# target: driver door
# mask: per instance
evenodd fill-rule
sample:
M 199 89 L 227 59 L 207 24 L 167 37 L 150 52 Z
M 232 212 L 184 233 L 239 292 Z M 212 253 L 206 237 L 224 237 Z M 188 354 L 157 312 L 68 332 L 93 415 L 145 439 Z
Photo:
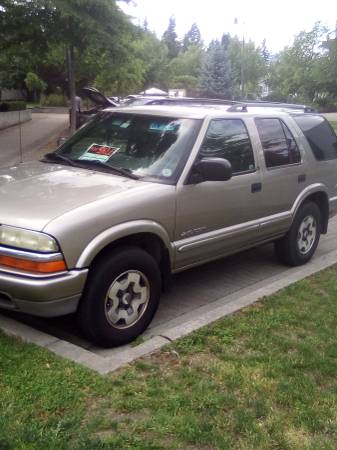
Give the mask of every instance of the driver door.
M 211 120 L 196 160 L 207 157 L 214 157 L 227 159 L 231 163 L 233 174 L 230 180 L 218 182 L 208 181 L 193 183 L 190 176 L 178 187 L 177 198 L 176 231 L 175 239 L 176 265 L 177 270 L 192 265 L 219 257 L 252 245 L 259 239 L 259 225 L 258 221 L 262 216 L 261 176 L 258 167 L 247 128 L 242 119 L 217 119 Z

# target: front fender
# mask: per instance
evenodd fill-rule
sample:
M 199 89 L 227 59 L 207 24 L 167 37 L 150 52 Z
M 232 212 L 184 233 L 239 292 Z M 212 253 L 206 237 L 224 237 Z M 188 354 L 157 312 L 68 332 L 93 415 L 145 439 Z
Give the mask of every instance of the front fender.
M 79 269 L 88 267 L 100 251 L 110 244 L 122 238 L 133 235 L 143 233 L 150 233 L 158 237 L 163 243 L 168 250 L 172 262 L 173 256 L 173 248 L 168 234 L 165 228 L 157 222 L 148 220 L 137 220 L 118 224 L 104 231 L 95 237 L 85 248 L 78 259 L 75 267 Z

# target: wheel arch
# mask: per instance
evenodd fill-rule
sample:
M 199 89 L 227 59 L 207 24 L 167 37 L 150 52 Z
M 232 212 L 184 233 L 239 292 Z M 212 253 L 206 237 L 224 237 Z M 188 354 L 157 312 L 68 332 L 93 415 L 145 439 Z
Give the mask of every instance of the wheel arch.
M 300 208 L 303 204 L 311 201 L 315 203 L 319 208 L 322 216 L 321 233 L 326 234 L 328 229 L 329 213 L 329 200 L 328 193 L 326 187 L 322 184 L 316 184 L 310 186 L 303 191 L 297 199 L 292 209 L 293 219 Z
M 170 285 L 171 269 L 173 262 L 173 257 L 174 253 L 168 233 L 160 224 L 152 221 L 135 221 L 117 225 L 106 230 L 95 237 L 86 247 L 80 256 L 75 267 L 80 269 L 90 267 L 99 258 L 104 257 L 104 254 L 111 252 L 114 248 L 122 246 L 135 246 L 143 249 L 155 259 L 158 264 L 162 274 L 164 288 Z

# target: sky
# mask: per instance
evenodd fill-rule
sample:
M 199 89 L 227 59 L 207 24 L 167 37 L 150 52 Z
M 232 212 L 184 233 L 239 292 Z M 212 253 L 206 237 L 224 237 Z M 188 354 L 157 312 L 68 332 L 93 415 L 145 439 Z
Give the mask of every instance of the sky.
M 176 32 L 181 39 L 195 21 L 198 25 L 203 39 L 207 45 L 214 38 L 220 38 L 224 32 L 228 32 L 233 36 L 237 35 L 241 40 L 243 35 L 246 40 L 252 39 L 258 46 L 265 37 L 269 51 L 273 53 L 280 51 L 286 46 L 292 44 L 295 35 L 304 30 L 310 32 L 316 21 L 320 21 L 331 30 L 336 30 L 337 14 L 337 0 L 322 0 L 318 1 L 302 0 L 283 0 L 279 1 L 267 0 L 234 0 L 230 1 L 224 0 L 135 0 L 127 5 L 121 2 L 120 7 L 128 14 L 133 17 L 133 23 L 142 25 L 145 19 L 147 19 L 149 29 L 155 32 L 159 38 L 167 28 L 170 16 L 174 15 L 176 20 Z M 233 24 L 236 18 L 238 25 Z

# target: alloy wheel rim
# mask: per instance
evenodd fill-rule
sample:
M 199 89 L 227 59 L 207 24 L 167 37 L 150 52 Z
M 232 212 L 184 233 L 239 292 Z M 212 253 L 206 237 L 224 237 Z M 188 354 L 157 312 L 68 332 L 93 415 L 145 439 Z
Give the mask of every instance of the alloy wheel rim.
M 315 242 L 317 233 L 317 225 L 316 221 L 314 217 L 308 214 L 303 220 L 300 225 L 298 230 L 297 243 L 299 251 L 302 255 L 308 254 L 312 248 Z
M 140 320 L 147 308 L 150 296 L 150 285 L 148 279 L 142 272 L 135 270 L 129 270 L 122 273 L 113 281 L 108 290 L 105 302 L 105 315 L 110 325 L 118 329 L 125 329 L 135 325 Z

